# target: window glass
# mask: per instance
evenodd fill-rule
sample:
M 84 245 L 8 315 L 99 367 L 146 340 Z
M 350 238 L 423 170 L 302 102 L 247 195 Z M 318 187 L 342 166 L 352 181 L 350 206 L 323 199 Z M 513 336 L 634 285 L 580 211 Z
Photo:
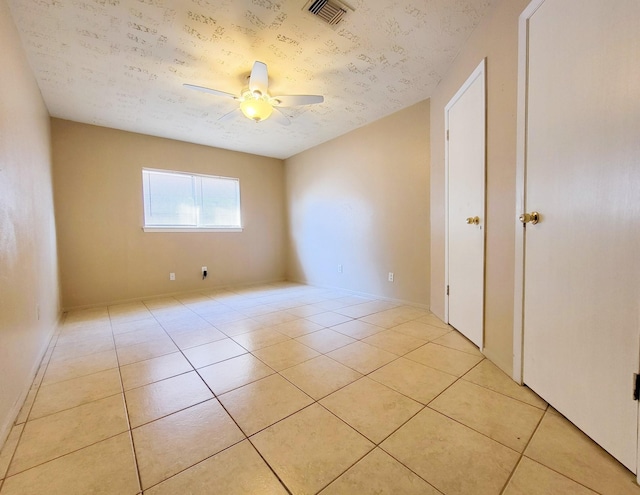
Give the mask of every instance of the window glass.
M 143 169 L 144 227 L 187 228 L 241 228 L 240 188 L 239 179 Z

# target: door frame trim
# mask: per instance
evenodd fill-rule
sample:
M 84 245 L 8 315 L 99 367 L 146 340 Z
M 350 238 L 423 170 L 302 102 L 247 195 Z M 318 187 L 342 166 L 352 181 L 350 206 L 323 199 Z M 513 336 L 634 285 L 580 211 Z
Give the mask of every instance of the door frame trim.
M 521 385 L 524 383 L 523 369 L 524 357 L 524 289 L 525 275 L 524 270 L 526 229 L 519 220 L 519 215 L 525 213 L 526 199 L 526 162 L 527 140 L 527 108 L 528 86 L 528 52 L 529 20 L 546 0 L 532 0 L 519 17 L 518 34 L 518 73 L 517 96 L 517 130 L 516 153 L 516 195 L 514 220 L 515 226 L 515 253 L 514 289 L 513 354 L 513 367 L 512 378 Z
M 483 171 L 482 195 L 483 199 L 482 211 L 483 219 L 483 265 L 486 259 L 486 160 L 486 118 L 487 114 L 486 107 L 486 93 L 487 89 L 486 72 L 486 58 L 483 58 L 475 69 L 445 106 L 444 112 L 445 130 L 444 134 L 445 144 L 444 148 L 445 152 L 445 176 L 444 180 L 445 192 L 444 197 L 445 209 L 445 221 L 444 284 L 443 291 L 445 295 L 444 316 L 444 321 L 449 324 L 449 296 L 447 293 L 447 286 L 449 286 L 449 140 L 447 135 L 449 128 L 449 111 L 465 93 L 474 82 L 479 78 L 481 78 L 484 100 L 484 114 Z M 483 330 L 482 343 L 479 350 L 482 351 L 484 346 L 484 299 L 486 272 L 483 271 L 482 291 L 483 295 L 483 303 L 482 326 Z

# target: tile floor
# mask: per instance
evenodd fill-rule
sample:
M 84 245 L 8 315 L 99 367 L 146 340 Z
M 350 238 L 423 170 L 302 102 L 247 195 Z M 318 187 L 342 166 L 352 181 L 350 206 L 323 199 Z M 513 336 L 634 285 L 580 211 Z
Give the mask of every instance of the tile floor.
M 167 495 L 172 494 L 434 494 L 457 495 L 640 494 L 635 477 L 527 388 L 517 386 L 463 337 L 424 309 L 301 285 L 285 283 L 232 290 L 223 290 L 150 300 L 68 313 L 51 343 L 24 406 L 0 455 L 0 495 L 61 494 Z

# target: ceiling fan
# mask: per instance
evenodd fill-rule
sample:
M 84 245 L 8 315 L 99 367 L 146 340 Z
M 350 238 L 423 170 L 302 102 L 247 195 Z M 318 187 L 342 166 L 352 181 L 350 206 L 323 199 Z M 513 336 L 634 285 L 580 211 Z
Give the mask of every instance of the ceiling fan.
M 258 123 L 273 115 L 274 120 L 284 125 L 289 125 L 291 121 L 277 108 L 304 105 L 316 104 L 324 102 L 324 97 L 319 95 L 293 95 L 271 96 L 268 91 L 268 75 L 266 63 L 255 61 L 250 75 L 248 79 L 248 87 L 243 89 L 239 96 L 227 92 L 200 86 L 188 84 L 182 84 L 187 88 L 233 99 L 240 102 L 240 107 L 220 117 L 219 121 L 223 121 L 233 117 L 240 111 L 248 118 Z

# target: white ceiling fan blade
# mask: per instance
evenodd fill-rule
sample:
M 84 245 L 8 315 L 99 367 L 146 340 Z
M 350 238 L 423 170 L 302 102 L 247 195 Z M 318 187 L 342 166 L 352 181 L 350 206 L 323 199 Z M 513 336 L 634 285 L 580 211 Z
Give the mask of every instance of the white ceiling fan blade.
M 250 77 L 249 84 L 249 88 L 252 92 L 259 91 L 263 95 L 267 94 L 268 90 L 268 79 L 267 66 L 262 62 L 256 61 L 253 66 Z
M 272 99 L 274 106 L 281 106 L 286 107 L 291 106 L 306 105 L 322 103 L 324 102 L 324 97 L 319 95 L 285 95 L 281 96 L 277 96 Z
M 213 89 L 195 85 L 188 84 L 184 83 L 183 86 L 189 89 L 191 89 L 212 94 L 219 96 L 228 97 L 235 99 L 238 98 L 233 94 Z
M 288 117 L 281 112 L 278 108 L 274 108 L 274 110 L 270 118 L 282 125 L 286 126 L 290 125 L 290 121 Z
M 231 120 L 240 114 L 241 114 L 241 112 L 240 108 L 237 108 L 221 116 L 217 121 L 218 122 L 224 122 L 230 120 Z

